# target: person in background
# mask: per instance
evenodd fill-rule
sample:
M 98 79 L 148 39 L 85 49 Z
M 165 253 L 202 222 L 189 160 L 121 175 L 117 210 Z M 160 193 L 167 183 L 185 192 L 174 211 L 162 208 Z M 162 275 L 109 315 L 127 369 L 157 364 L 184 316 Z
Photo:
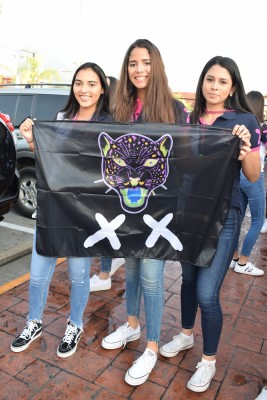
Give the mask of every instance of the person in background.
M 88 121 L 104 121 L 108 122 L 112 120 L 109 111 L 109 91 L 105 75 L 101 68 L 95 63 L 88 62 L 80 66 L 74 74 L 69 96 L 65 108 L 57 114 L 57 120 Z M 55 269 L 57 257 L 45 257 L 37 253 L 36 248 L 36 229 L 33 240 L 33 246 L 30 273 L 29 300 L 29 313 L 27 319 L 26 325 L 22 332 L 11 344 L 11 350 L 14 352 L 21 352 L 28 348 L 30 344 L 42 334 L 42 319 L 49 289 L 49 285 Z M 75 352 L 83 330 L 83 314 L 88 301 L 90 290 L 90 283 L 89 276 L 91 261 L 91 257 L 68 257 L 68 271 L 71 284 L 70 303 L 70 314 L 67 323 L 65 334 L 57 350 L 57 356 L 64 358 L 69 357 Z M 34 139 L 32 129 L 34 122 L 28 118 L 20 125 L 20 132 L 27 141 L 32 151 L 34 151 Z
M 241 224 L 244 218 L 248 204 L 249 205 L 251 217 L 251 225 L 244 239 L 240 255 L 238 251 L 238 244 L 239 240 L 237 240 L 236 247 L 233 258 L 230 264 L 230 268 L 233 268 L 235 272 L 255 276 L 260 276 L 264 274 L 263 270 L 258 268 L 249 261 L 250 256 L 264 222 L 265 202 L 264 168 L 264 161 L 266 152 L 265 147 L 267 140 L 266 135 L 267 131 L 263 132 L 263 126 L 261 127 L 261 132 L 259 133 L 260 145 L 261 171 L 260 178 L 255 182 L 249 182 L 241 170 L 240 177 L 240 189 L 242 209 Z M 250 105 L 259 121 L 263 125 L 264 119 L 264 96 L 259 91 L 250 91 L 247 95 Z
M 265 207 L 265 220 L 262 227 L 260 232 L 262 233 L 266 233 L 267 231 L 267 192 L 266 190 Z M 262 133 L 264 139 L 267 135 L 267 124 L 265 122 L 265 114 L 264 116 L 262 126 Z M 265 148 L 265 157 L 264 162 L 266 158 L 266 154 L 267 152 L 266 147 Z M 265 146 L 266 146 L 266 142 L 265 141 Z
M 160 347 L 160 354 L 166 357 L 173 357 L 183 350 L 189 349 L 194 346 L 193 330 L 198 307 L 200 307 L 203 342 L 203 352 L 201 361 L 197 365 L 197 370 L 187 383 L 187 389 L 196 392 L 203 392 L 208 389 L 216 371 L 216 355 L 222 329 L 223 319 L 220 301 L 220 290 L 234 252 L 236 240 L 240 230 L 240 195 L 239 182 L 241 165 L 244 174 L 251 182 L 258 181 L 260 174 L 259 139 L 259 130 L 260 126 L 248 102 L 238 67 L 234 61 L 228 57 L 216 56 L 207 62 L 202 71 L 198 82 L 194 108 L 190 115 L 190 123 L 215 127 L 232 129 L 232 134 L 240 138 L 239 162 L 236 169 L 229 211 L 227 217 L 220 233 L 215 254 L 210 265 L 202 267 L 181 261 L 182 269 L 181 306 L 182 328 L 179 334 L 173 337 L 172 341 Z
M 112 280 L 111 278 L 116 271 L 124 264 L 124 260 L 121 258 L 114 258 L 114 259 L 107 257 L 101 257 L 101 264 L 100 271 L 99 275 L 95 274 L 90 278 L 90 292 L 103 291 L 111 289 L 112 284 Z
M 112 283 L 111 277 L 124 263 L 123 259 L 118 258 L 112 259 L 108 257 L 101 257 L 101 269 L 99 274 L 94 274 L 90 279 L 90 292 L 102 291 L 111 289 Z M 106 76 L 106 79 L 109 86 L 110 110 L 114 110 L 114 98 L 117 84 L 118 80 L 112 76 Z
M 265 215 L 265 219 L 262 227 L 260 231 L 260 233 L 266 233 L 267 231 L 267 191 L 266 193 L 265 208 L 266 210 Z
M 113 76 L 106 76 L 107 82 L 109 86 L 110 92 L 109 90 L 110 102 L 110 110 L 113 112 L 115 104 L 114 103 L 115 96 L 118 79 Z
M 117 86 L 118 79 L 113 76 L 106 76 L 107 82 L 109 86 L 110 90 L 110 93 L 115 94 L 116 90 L 116 86 Z
M 117 88 L 115 101 L 114 118 L 115 122 L 145 122 L 168 123 L 184 123 L 186 118 L 183 104 L 174 99 L 169 88 L 162 58 L 158 48 L 147 39 L 137 39 L 128 49 L 125 55 Z M 117 349 L 124 346 L 129 342 L 139 339 L 141 335 L 139 319 L 141 296 L 143 292 L 144 298 L 147 339 L 146 349 L 141 357 L 136 360 L 126 373 L 125 380 L 128 384 L 135 386 L 140 385 L 147 380 L 157 361 L 157 357 L 164 299 L 163 275 L 165 260 L 125 258 L 126 277 L 127 322 L 114 332 L 103 338 L 102 347 L 106 349 Z

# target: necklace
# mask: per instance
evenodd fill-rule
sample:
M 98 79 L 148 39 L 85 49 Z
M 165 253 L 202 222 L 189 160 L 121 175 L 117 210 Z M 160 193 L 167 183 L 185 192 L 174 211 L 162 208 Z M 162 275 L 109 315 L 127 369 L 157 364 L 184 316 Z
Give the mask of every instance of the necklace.
M 218 110 L 220 111 L 216 110 L 210 110 L 204 109 L 205 114 L 224 114 L 226 112 L 232 112 L 235 110 L 230 109 Z
M 87 117 L 82 118 L 81 120 L 90 121 L 93 115 L 92 113 L 89 118 Z M 79 115 L 79 111 L 78 111 L 73 119 L 76 120 L 78 120 Z

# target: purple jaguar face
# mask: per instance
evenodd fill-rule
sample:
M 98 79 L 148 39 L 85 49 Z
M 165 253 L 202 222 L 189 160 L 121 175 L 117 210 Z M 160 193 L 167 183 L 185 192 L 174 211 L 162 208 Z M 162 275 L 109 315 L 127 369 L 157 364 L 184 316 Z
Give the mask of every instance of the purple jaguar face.
M 150 194 L 158 187 L 164 184 L 167 178 L 169 169 L 168 163 L 168 159 L 173 142 L 171 136 L 167 134 L 163 136 L 155 142 L 148 137 L 133 133 L 124 135 L 115 140 L 103 131 L 99 137 L 99 146 L 101 150 L 102 158 L 102 173 L 105 184 L 115 190 L 119 195 L 122 208 L 129 213 L 136 213 L 140 212 L 146 208 Z

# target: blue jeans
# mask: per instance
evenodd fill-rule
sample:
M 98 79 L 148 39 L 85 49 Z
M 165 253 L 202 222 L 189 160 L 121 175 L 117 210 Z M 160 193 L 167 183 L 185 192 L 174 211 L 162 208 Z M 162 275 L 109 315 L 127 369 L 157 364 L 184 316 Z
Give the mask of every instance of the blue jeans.
M 112 258 L 106 257 L 101 257 L 101 272 L 105 272 L 110 273 L 111 269 L 112 262 Z
M 143 291 L 144 297 L 145 315 L 146 317 L 147 341 L 154 341 L 158 343 L 160 338 L 160 332 L 164 300 L 163 272 L 164 270 L 165 260 L 145 259 L 139 259 L 130 258 L 125 259 L 126 273 L 126 289 L 127 311 L 128 316 L 134 316 L 139 318 L 140 312 L 141 295 Z
M 50 282 L 52 278 L 55 269 L 57 258 L 53 257 L 45 257 L 36 253 L 36 230 L 35 228 L 33 243 L 30 276 L 29 301 L 29 313 L 28 320 L 41 321 L 48 294 Z M 70 303 L 70 321 L 79 328 L 83 327 L 82 317 L 89 297 L 90 289 L 90 280 L 89 276 L 91 263 L 91 257 L 78 258 L 74 257 L 68 257 L 68 271 L 71 284 Z
M 242 221 L 243 221 L 248 203 L 251 214 L 251 224 L 249 229 L 245 237 L 240 254 L 249 257 L 260 233 L 260 231 L 264 222 L 265 202 L 264 172 L 262 172 L 260 177 L 257 181 L 252 183 L 248 181 L 241 171 L 240 178 L 240 189 L 242 209 Z M 237 241 L 235 250 L 238 250 L 238 243 Z
M 220 234 L 218 243 L 215 255 L 210 266 L 206 267 L 199 267 L 187 262 L 182 262 L 183 277 L 181 291 L 182 327 L 185 329 L 193 329 L 198 305 L 201 311 L 201 320 L 204 346 L 203 347 L 203 354 L 210 356 L 216 354 L 221 334 L 223 319 L 220 303 L 220 290 L 225 276 L 227 272 L 234 252 L 236 240 L 240 230 L 240 223 L 241 217 L 240 210 L 236 208 L 230 208 L 226 221 Z

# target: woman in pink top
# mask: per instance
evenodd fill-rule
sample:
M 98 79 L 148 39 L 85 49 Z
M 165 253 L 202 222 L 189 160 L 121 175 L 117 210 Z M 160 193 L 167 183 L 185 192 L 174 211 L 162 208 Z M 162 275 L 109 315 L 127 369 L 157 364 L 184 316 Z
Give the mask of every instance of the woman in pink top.
M 186 116 L 184 112 L 184 105 L 174 99 L 168 85 L 163 62 L 159 51 L 155 45 L 146 39 L 141 39 L 134 42 L 127 51 L 122 65 L 121 74 L 117 86 L 115 102 L 114 120 L 120 122 L 146 122 L 169 123 L 184 123 Z M 148 378 L 151 371 L 156 364 L 164 298 L 163 280 L 164 260 L 129 258 L 125 260 L 126 276 L 127 322 L 102 340 L 102 346 L 107 349 L 113 349 L 124 347 L 126 343 L 140 338 L 141 334 L 138 320 L 140 311 L 141 296 L 143 292 L 144 298 L 146 321 L 147 344 L 144 354 L 135 361 L 133 365 L 126 373 L 125 379 L 128 384 L 135 386 L 144 383 Z M 137 186 L 138 179 L 133 179 L 132 171 L 128 170 L 130 184 Z

